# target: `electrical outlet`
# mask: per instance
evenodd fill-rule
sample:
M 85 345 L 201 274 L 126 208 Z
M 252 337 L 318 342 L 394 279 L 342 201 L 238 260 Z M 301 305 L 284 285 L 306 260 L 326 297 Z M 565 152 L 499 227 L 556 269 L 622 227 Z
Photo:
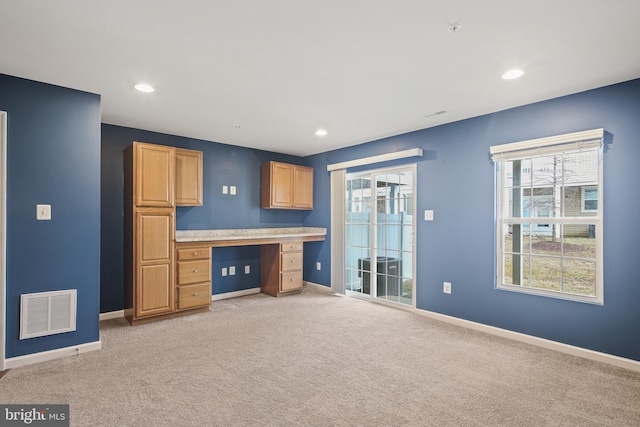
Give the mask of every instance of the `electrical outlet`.
M 245 265 L 244 272 L 245 270 L 245 274 L 250 274 L 250 265 Z
M 451 294 L 451 288 L 452 284 L 449 282 L 443 282 L 443 292 L 447 294 Z
M 227 276 L 227 269 L 228 268 L 224 267 L 221 270 L 221 275 L 223 276 Z
M 236 266 L 230 266 L 229 269 L 229 275 L 231 275 L 231 276 L 236 274 L 235 267 Z
M 321 270 L 321 262 L 317 262 L 316 265 L 316 270 Z

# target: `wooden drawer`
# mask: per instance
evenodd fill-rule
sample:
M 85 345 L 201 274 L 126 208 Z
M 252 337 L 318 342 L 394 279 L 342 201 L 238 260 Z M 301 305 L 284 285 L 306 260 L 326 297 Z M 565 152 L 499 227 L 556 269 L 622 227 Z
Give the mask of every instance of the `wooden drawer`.
M 281 275 L 281 291 L 285 291 L 302 288 L 303 284 L 303 279 L 302 270 L 297 270 L 299 271 L 283 272 Z
M 286 271 L 301 270 L 303 267 L 303 257 L 302 252 L 290 252 L 288 253 L 281 253 L 281 260 L 282 262 L 281 267 L 281 271 Z
M 178 279 L 177 285 L 182 285 L 191 283 L 202 282 L 211 280 L 210 269 L 210 260 L 203 260 L 199 261 L 193 261 L 179 262 L 177 263 L 178 269 L 177 275 Z
M 303 243 L 298 241 L 293 241 L 291 242 L 281 243 L 281 251 L 283 252 L 302 251 L 303 249 Z
M 177 250 L 177 261 L 184 261 L 200 259 L 211 259 L 211 247 L 197 247 L 193 248 L 181 249 Z
M 183 286 L 178 286 L 178 309 L 183 309 L 207 305 L 211 304 L 211 283 L 209 282 L 196 284 Z

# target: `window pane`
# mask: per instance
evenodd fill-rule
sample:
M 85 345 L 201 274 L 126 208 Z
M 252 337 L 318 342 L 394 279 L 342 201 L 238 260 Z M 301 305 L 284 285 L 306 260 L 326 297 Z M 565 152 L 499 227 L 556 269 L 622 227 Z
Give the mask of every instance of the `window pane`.
M 596 229 L 596 224 L 563 224 L 563 252 L 564 256 L 594 260 L 596 259 L 596 241 L 595 237 Z
M 560 224 L 531 224 L 531 253 L 533 254 L 555 256 L 560 257 L 562 254 L 562 240 L 560 236 Z
M 561 267 L 561 259 L 541 256 L 533 256 L 531 259 L 531 287 L 542 289 L 560 291 Z
M 563 291 L 583 295 L 595 296 L 596 270 L 596 265 L 595 261 L 579 260 L 577 259 L 565 258 L 563 262 Z
M 564 182 L 568 185 L 574 185 L 582 183 L 594 183 L 598 182 L 598 150 L 591 150 L 582 152 L 568 153 L 564 153 L 564 172 Z
M 503 283 L 506 284 L 522 286 L 529 286 L 529 282 L 530 270 L 529 266 L 531 257 L 520 254 L 505 254 L 503 257 Z

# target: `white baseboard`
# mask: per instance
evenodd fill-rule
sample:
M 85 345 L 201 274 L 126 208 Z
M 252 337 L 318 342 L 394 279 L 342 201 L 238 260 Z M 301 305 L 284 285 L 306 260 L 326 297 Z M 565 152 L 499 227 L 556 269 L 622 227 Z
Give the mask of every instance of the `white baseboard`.
M 102 345 L 101 341 L 96 341 L 94 342 L 88 343 L 57 349 L 36 353 L 10 358 L 5 360 L 5 369 L 11 369 L 61 358 L 99 350 L 101 349 Z
M 121 318 L 125 317 L 124 316 L 124 310 L 119 310 L 117 311 L 113 311 L 104 313 L 100 313 L 99 321 L 114 319 Z
M 601 362 L 638 372 L 640 372 L 640 362 L 630 359 L 591 350 L 562 343 L 525 334 L 495 327 L 438 313 L 416 308 L 416 313 L 430 318 L 463 327 L 533 345 L 544 348 L 580 357 L 594 361 Z
M 302 285 L 312 287 L 316 290 L 330 293 L 332 292 L 331 288 L 323 285 L 317 284 L 312 282 L 304 281 Z
M 254 288 L 238 291 L 230 292 L 219 294 L 212 295 L 212 301 L 216 301 L 244 296 L 260 293 L 260 287 Z

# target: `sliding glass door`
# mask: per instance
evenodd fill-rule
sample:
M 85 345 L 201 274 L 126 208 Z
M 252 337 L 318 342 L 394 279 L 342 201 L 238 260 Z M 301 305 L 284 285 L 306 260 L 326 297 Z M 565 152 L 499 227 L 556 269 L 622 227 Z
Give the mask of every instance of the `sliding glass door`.
M 348 295 L 388 301 L 413 306 L 415 298 L 414 275 L 414 245 L 413 238 L 415 230 L 415 166 L 409 167 L 349 174 L 346 179 L 345 246 L 345 287 Z

